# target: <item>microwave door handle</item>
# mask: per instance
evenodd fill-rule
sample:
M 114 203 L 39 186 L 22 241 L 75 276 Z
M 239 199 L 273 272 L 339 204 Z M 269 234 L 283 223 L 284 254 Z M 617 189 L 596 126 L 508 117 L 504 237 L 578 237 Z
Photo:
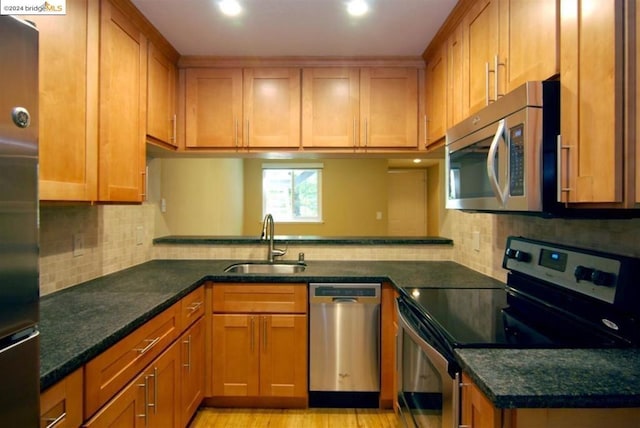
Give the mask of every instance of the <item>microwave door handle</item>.
M 500 143 L 500 139 L 504 138 L 505 124 L 505 119 L 501 119 L 498 124 L 498 128 L 490 146 L 487 159 L 487 173 L 493 192 L 503 208 L 504 207 L 508 190 L 508 179 L 504 189 L 500 189 L 498 178 L 495 171 L 495 156 Z

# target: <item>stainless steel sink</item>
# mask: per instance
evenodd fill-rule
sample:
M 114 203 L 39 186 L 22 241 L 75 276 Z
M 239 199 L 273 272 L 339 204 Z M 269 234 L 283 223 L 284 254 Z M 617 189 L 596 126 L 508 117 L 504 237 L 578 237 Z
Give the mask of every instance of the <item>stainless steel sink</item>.
M 239 263 L 233 264 L 225 268 L 224 272 L 231 273 L 256 274 L 291 274 L 305 271 L 306 265 L 302 263 L 275 263 L 253 262 L 246 262 L 244 263 Z

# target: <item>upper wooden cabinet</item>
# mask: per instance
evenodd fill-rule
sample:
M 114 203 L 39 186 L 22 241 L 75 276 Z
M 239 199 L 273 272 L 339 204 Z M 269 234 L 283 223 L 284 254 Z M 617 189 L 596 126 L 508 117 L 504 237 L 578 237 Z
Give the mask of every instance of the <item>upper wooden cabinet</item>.
M 39 110 L 39 191 L 41 200 L 66 201 L 94 201 L 97 197 L 98 86 L 98 46 L 99 4 L 93 1 L 81 0 L 67 0 L 67 15 L 61 16 L 34 15 L 25 17 L 35 23 L 41 35 L 39 43 Z
M 499 50 L 499 41 L 498 0 L 483 0 L 474 3 L 463 19 L 463 34 L 465 70 L 464 82 L 468 99 L 468 112 L 472 113 L 484 107 L 494 100 L 498 92 L 495 68 Z
M 185 139 L 187 148 L 215 148 L 238 149 L 244 146 L 243 132 L 242 97 L 242 69 L 222 69 L 196 68 L 198 69 L 186 69 L 185 107 L 186 111 L 185 126 Z
M 447 126 L 447 97 L 448 93 L 447 80 L 447 45 L 443 45 L 430 60 L 426 65 L 425 78 L 426 93 L 425 104 L 426 115 L 425 116 L 426 140 L 426 148 L 429 149 L 439 145 L 444 144 L 444 139 Z
M 623 120 L 625 83 L 624 78 L 624 40 L 625 28 L 622 1 L 599 2 L 595 3 L 578 0 L 566 0 L 561 2 L 561 128 L 562 160 L 562 200 L 571 203 L 624 203 L 625 181 L 623 159 L 625 146 Z
M 177 147 L 176 134 L 176 87 L 177 69 L 175 64 L 161 51 L 152 43 L 148 43 L 147 95 L 147 138 L 150 142 L 164 144 Z
M 246 129 L 246 146 L 254 148 L 296 148 L 300 146 L 300 120 L 301 74 L 299 68 L 256 68 L 244 70 L 244 90 L 243 97 L 244 117 Z
M 365 149 L 388 148 L 418 148 L 418 68 L 399 67 L 397 68 L 361 68 L 360 73 L 360 147 Z
M 446 65 L 447 69 L 447 85 L 446 106 L 447 110 L 445 131 L 466 118 L 468 113 L 468 102 L 465 101 L 464 92 L 464 64 L 463 35 L 463 26 L 459 23 L 448 37 L 446 41 L 447 61 Z
M 144 199 L 145 185 L 145 160 L 147 49 L 147 38 L 129 18 L 107 0 L 102 0 L 101 5 L 100 50 L 99 168 L 98 195 L 100 201 L 140 202 Z
M 304 68 L 302 74 L 302 146 L 312 148 L 356 148 L 358 143 L 358 126 L 360 118 L 359 107 L 359 68 Z

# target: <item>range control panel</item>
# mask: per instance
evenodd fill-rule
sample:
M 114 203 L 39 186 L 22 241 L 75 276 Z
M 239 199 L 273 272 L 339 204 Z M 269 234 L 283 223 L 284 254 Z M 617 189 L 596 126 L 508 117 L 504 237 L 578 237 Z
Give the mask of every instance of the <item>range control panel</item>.
M 614 303 L 621 266 L 621 262 L 612 255 L 610 257 L 593 251 L 551 244 L 519 237 L 509 237 L 503 259 L 503 267 L 514 272 L 519 272 L 592 297 L 610 303 Z

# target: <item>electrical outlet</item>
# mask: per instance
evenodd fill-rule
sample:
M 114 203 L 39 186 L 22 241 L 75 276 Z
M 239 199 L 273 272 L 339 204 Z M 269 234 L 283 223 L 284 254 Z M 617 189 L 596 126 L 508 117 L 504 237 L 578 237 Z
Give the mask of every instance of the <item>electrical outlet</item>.
M 376 211 L 376 220 L 382 220 L 382 212 L 378 211 L 377 213 Z
M 136 229 L 136 245 L 142 245 L 143 243 L 144 235 L 143 226 L 137 226 Z
M 473 231 L 471 236 L 472 248 L 475 251 L 479 252 L 480 250 L 480 232 L 478 231 Z
M 161 198 L 160 203 L 160 209 L 161 213 L 166 213 L 166 200 L 165 198 Z
M 72 253 L 75 258 L 84 254 L 84 233 L 77 233 L 73 235 Z

